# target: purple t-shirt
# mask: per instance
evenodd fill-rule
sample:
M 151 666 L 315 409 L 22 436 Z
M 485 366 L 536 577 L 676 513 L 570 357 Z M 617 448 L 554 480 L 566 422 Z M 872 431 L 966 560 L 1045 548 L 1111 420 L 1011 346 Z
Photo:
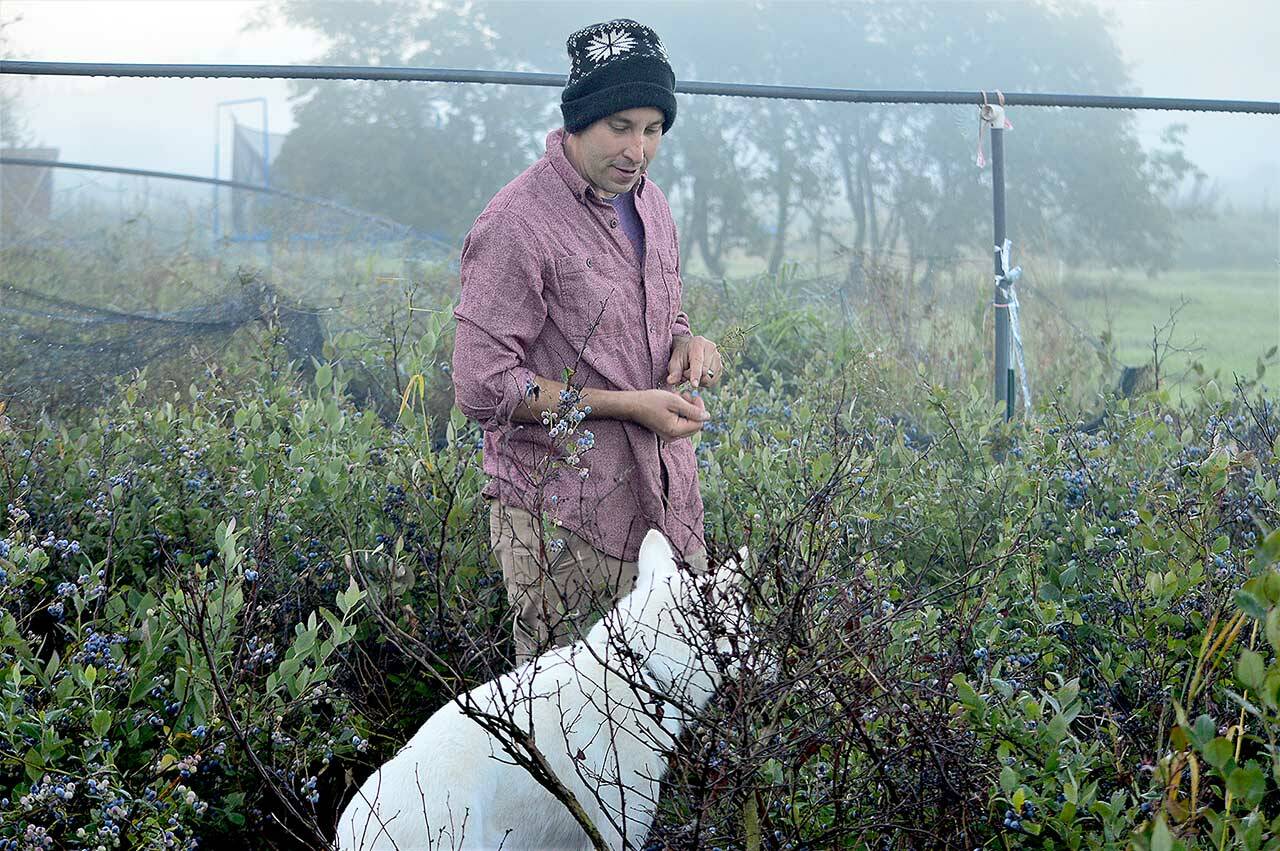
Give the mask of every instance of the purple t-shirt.
M 638 558 L 639 545 L 648 528 L 662 529 L 677 552 L 687 556 L 704 547 L 703 512 L 693 445 L 688 438 L 664 443 L 650 430 L 630 421 L 589 417 L 578 428 L 593 431 L 595 446 L 579 456 L 588 476 L 563 468 L 547 479 L 547 459 L 564 456 L 544 425 L 515 422 L 511 417 L 535 375 L 560 380 L 566 367 L 575 367 L 574 383 L 584 385 L 587 405 L 592 389 L 629 390 L 664 388 L 674 336 L 689 336 L 688 317 L 680 310 L 681 292 L 676 231 L 667 201 L 658 186 L 643 176 L 631 194 L 644 238 L 643 263 L 625 230 L 624 218 L 577 173 L 563 151 L 563 129 L 548 134 L 545 155 L 497 194 L 477 220 L 463 246 L 453 374 L 456 404 L 484 429 L 484 468 L 490 479 L 484 494 L 549 518 L 575 532 L 607 554 L 630 561 Z
M 615 196 L 610 202 L 614 209 L 621 227 L 635 249 L 638 262 L 643 263 L 645 252 L 645 237 L 643 224 L 636 209 L 634 192 L 630 191 Z

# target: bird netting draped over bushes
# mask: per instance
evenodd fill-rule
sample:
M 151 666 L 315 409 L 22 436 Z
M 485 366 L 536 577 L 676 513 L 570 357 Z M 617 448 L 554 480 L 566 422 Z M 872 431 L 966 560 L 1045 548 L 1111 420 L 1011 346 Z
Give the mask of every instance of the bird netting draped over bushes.
M 0 235 L 0 317 L 7 332 L 0 340 L 0 399 L 31 409 L 85 404 L 101 400 L 117 378 L 145 368 L 184 388 L 212 362 L 236 350 L 251 351 L 267 335 L 279 335 L 291 362 L 305 371 L 326 358 L 325 343 L 345 334 L 368 340 L 385 338 L 387 311 L 403 310 L 405 287 L 422 289 L 427 278 L 447 273 L 451 246 L 391 220 L 328 202 L 222 187 L 215 191 L 174 181 L 51 169 L 57 175 L 51 210 L 15 214 Z M 369 381 L 363 398 L 387 409 L 397 381 Z M 450 286 L 428 288 L 442 298 Z M 218 239 L 217 212 L 226 226 Z M 6 164 L 6 173 L 24 168 Z
M 237 329 L 275 314 L 282 323 L 289 354 L 303 364 L 322 356 L 324 333 L 316 313 L 282 302 L 277 292 L 254 275 L 241 277 L 238 291 L 228 288 L 224 299 L 156 313 L 133 312 L 80 302 L 7 284 L 2 288 L 5 304 L 0 312 L 10 323 L 10 333 L 0 340 L 0 361 L 5 367 L 5 391 L 21 395 L 44 394 L 49 401 L 88 401 L 96 389 L 110 383 L 110 378 L 182 353 L 193 347 L 222 348 Z

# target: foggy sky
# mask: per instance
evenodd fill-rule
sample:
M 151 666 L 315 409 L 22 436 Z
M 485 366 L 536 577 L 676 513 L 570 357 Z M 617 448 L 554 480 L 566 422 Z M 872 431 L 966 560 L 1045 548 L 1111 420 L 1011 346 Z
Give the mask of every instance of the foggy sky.
M 59 148 L 63 160 L 211 175 L 214 163 L 215 105 L 222 100 L 266 97 L 271 131 L 282 132 L 292 127 L 285 80 L 138 80 L 95 78 L 7 78 L 0 82 L 21 94 L 25 121 L 36 141 Z M 8 27 L 7 58 L 101 62 L 310 63 L 323 51 L 323 42 L 309 33 L 281 28 L 243 33 L 242 26 L 258 4 L 249 0 L 182 0 L 178 2 L 143 2 L 118 0 L 7 0 L 0 7 L 0 20 L 20 19 Z M 1280 44 L 1280 3 L 1260 0 L 1098 0 L 1117 17 L 1116 38 L 1141 93 L 1156 96 L 1274 100 L 1280 97 L 1280 66 L 1275 45 Z M 1186 152 L 1231 197 L 1249 202 L 1280 200 L 1280 121 L 1277 117 L 1142 112 L 1138 124 L 1144 145 L 1155 143 L 1166 124 L 1187 123 Z M 600 2 L 599 17 L 644 17 L 634 3 Z M 258 126 L 258 107 L 237 107 L 240 121 Z M 672 61 L 681 77 L 679 56 Z

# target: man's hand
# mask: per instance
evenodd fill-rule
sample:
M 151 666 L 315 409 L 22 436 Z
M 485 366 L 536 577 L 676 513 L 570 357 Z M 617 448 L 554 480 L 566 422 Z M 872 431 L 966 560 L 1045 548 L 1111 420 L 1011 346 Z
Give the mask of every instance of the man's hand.
M 673 338 L 667 381 L 667 385 L 676 386 L 689 381 L 694 388 L 714 386 L 719 381 L 722 374 L 723 366 L 721 355 L 715 343 L 703 336 L 678 336 Z
M 656 389 L 636 392 L 630 419 L 654 432 L 663 440 L 668 442 L 691 436 L 701 430 L 709 416 L 701 399 L 688 393 L 678 394 L 667 390 Z

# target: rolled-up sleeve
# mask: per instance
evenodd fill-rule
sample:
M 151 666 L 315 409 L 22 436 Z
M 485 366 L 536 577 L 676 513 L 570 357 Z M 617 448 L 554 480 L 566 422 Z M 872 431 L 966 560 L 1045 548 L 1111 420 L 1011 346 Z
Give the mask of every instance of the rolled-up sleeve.
M 465 415 L 479 423 L 485 431 L 493 431 L 509 424 L 535 373 L 525 366 L 527 350 L 541 333 L 548 312 L 543 297 L 543 271 L 535 238 L 526 225 L 511 213 L 497 211 L 480 216 L 466 239 L 461 256 L 461 299 L 454 313 L 457 324 L 452 371 L 456 404 Z

